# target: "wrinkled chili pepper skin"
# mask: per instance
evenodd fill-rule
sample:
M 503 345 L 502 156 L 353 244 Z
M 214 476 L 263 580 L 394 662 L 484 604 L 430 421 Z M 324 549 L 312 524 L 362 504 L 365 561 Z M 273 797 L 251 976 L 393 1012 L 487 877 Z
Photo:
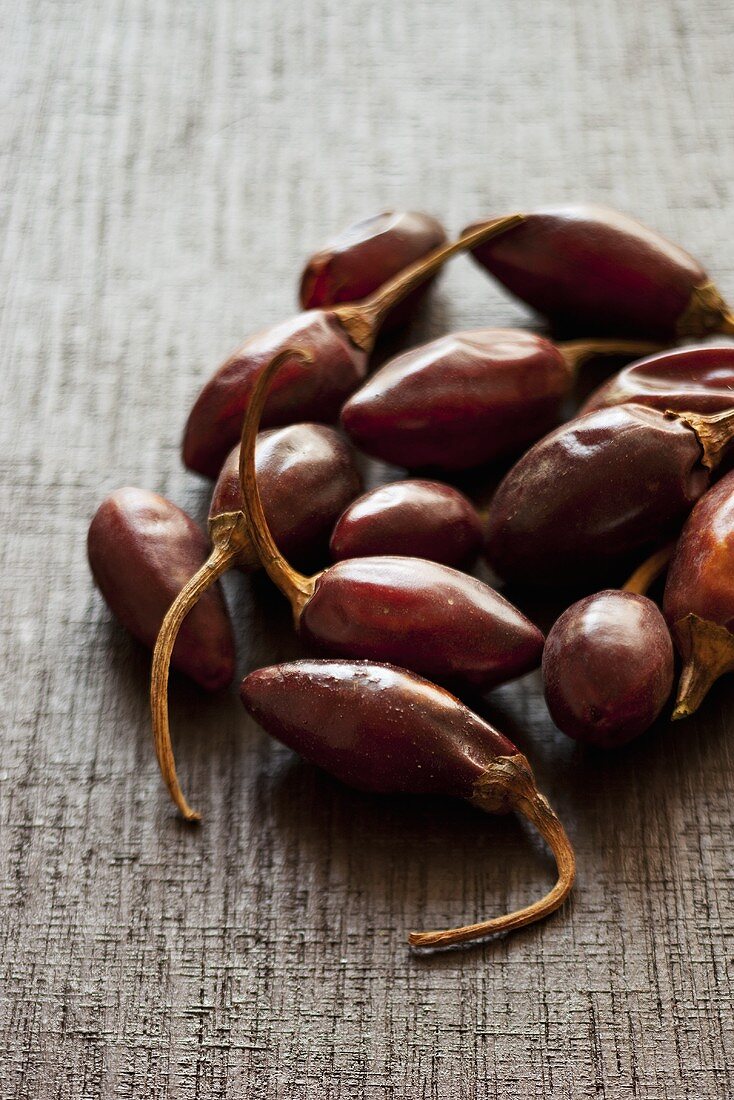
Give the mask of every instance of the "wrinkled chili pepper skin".
M 588 334 L 621 334 L 660 338 L 674 337 L 695 288 L 706 282 L 707 276 L 700 264 L 684 250 L 628 216 L 600 206 L 578 204 L 540 209 L 525 215 L 523 223 L 472 251 L 475 259 L 516 296 L 564 330 Z
M 558 422 L 561 403 L 571 384 L 570 372 L 554 343 L 532 333 L 498 329 L 484 329 L 453 334 L 402 354 L 381 368 L 351 397 L 342 410 L 342 425 L 362 450 L 383 460 L 409 468 L 435 467 L 446 470 L 459 470 L 478 465 L 518 450 L 525 444 L 538 438 Z
M 327 311 L 311 310 L 249 338 L 223 365 L 202 389 L 192 409 L 184 432 L 183 457 L 185 465 L 194 471 L 215 479 L 233 446 L 239 441 L 245 412 L 252 390 L 262 369 L 280 350 L 295 346 L 314 356 L 311 364 L 296 360 L 283 366 L 273 384 L 264 409 L 262 425 L 268 427 L 308 420 L 328 423 L 337 419 L 342 404 L 363 379 L 366 371 L 367 355 L 352 343 L 343 329 Z
M 605 590 L 576 602 L 561 615 L 548 634 L 542 663 L 545 697 L 553 720 L 562 731 L 575 740 L 602 748 L 612 748 L 624 744 L 648 729 L 659 715 L 671 695 L 674 675 L 673 645 L 664 618 L 654 603 L 644 596 L 618 590 Z
M 443 682 L 489 688 L 530 671 L 540 664 L 544 636 L 520 611 L 489 587 L 474 578 L 437 563 L 410 558 L 386 556 L 345 560 L 330 567 L 316 582 L 315 591 L 303 609 L 299 625 L 302 636 L 324 654 L 391 662 Z
M 300 563 L 325 559 L 330 536 L 336 521 L 347 506 L 361 492 L 362 484 L 352 449 L 334 429 L 320 424 L 300 423 L 260 433 L 257 438 L 255 459 L 259 487 L 268 523 L 279 546 L 288 557 Z M 214 489 L 209 515 L 210 520 L 219 515 L 243 510 L 239 473 L 239 445 L 235 445 L 225 462 Z M 253 549 L 251 568 L 257 568 L 260 564 Z
M 419 480 L 407 480 L 376 488 L 353 501 L 339 518 L 331 537 L 330 550 L 333 561 L 379 555 L 396 555 L 427 559 L 457 568 L 473 560 L 480 551 L 483 539 L 482 524 L 472 503 L 455 488 L 435 481 Z
M 268 733 L 345 784 L 363 790 L 382 793 L 439 794 L 471 798 L 474 785 L 498 757 L 514 756 L 519 751 L 512 743 L 446 691 L 403 669 L 364 661 L 305 660 L 253 671 L 242 681 L 241 696 L 245 708 Z
M 491 565 L 503 578 L 549 586 L 580 580 L 609 580 L 610 567 L 621 567 L 674 532 L 709 485 L 710 473 L 700 462 L 702 452 L 695 433 L 679 421 L 667 418 L 662 412 L 637 405 L 624 405 L 595 411 L 559 427 L 528 450 L 502 481 L 489 508 L 486 550 Z
M 127 486 L 110 495 L 98 508 L 88 531 L 88 559 L 97 585 L 108 605 L 122 625 L 149 649 L 153 648 L 165 614 L 179 592 L 209 556 L 209 544 L 203 532 L 186 513 L 158 494 Z M 231 624 L 218 584 L 205 593 L 183 623 L 173 653 L 172 664 L 205 689 L 213 692 L 228 686 L 234 674 L 235 652 Z
M 598 388 L 584 403 L 581 413 L 620 404 L 635 403 L 661 409 L 682 412 L 715 413 L 731 407 L 734 403 L 734 345 L 689 347 L 656 354 L 629 365 Z
M 385 212 L 358 222 L 331 239 L 307 261 L 301 278 L 299 299 L 303 309 L 323 308 L 340 303 L 356 301 L 365 298 L 406 267 L 447 242 L 447 235 L 440 223 L 429 215 L 417 212 Z M 383 329 L 392 329 L 408 321 L 415 312 L 433 280 L 429 280 L 410 295 L 388 314 L 383 324 Z
M 671 628 L 680 620 L 691 613 L 734 632 L 734 473 L 729 473 L 707 492 L 696 505 L 682 532 L 669 567 L 663 602 L 663 611 Z

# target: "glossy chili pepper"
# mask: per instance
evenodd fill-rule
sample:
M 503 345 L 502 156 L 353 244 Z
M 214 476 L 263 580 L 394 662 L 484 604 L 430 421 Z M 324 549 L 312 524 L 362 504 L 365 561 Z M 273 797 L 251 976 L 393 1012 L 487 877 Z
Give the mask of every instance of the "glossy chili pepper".
M 551 319 L 558 327 L 574 332 L 622 333 L 658 339 L 734 331 L 734 316 L 698 261 L 678 246 L 624 214 L 599 206 L 579 204 L 539 209 L 525 215 L 522 223 L 500 240 L 483 244 L 473 249 L 474 258 L 517 297 Z
M 435 250 L 395 276 L 365 300 L 306 312 L 250 338 L 228 359 L 203 388 L 192 409 L 184 432 L 183 453 L 184 463 L 194 471 L 216 478 L 226 456 L 240 437 L 243 419 L 257 378 L 267 362 L 285 348 L 297 346 L 311 355 L 314 365 L 308 368 L 300 358 L 287 364 L 271 394 L 262 420 L 265 427 L 305 420 L 335 421 L 342 404 L 365 376 L 367 360 L 386 315 L 410 293 L 437 272 L 447 260 L 479 241 L 519 223 L 519 214 L 488 224 L 476 233 Z
M 482 547 L 483 529 L 478 513 L 466 496 L 454 488 L 439 482 L 423 480 L 406 480 L 376 488 L 353 501 L 339 518 L 332 535 L 330 545 L 332 558 L 336 561 L 357 557 L 380 555 L 398 555 L 427 559 L 458 568 L 474 560 Z M 273 528 L 276 544 L 282 545 Z
M 96 511 L 89 528 L 87 543 L 89 564 L 96 582 L 107 604 L 124 627 L 146 646 L 152 650 L 166 613 L 178 593 L 202 567 L 208 553 L 207 540 L 201 529 L 184 511 L 160 495 L 138 488 L 126 487 L 118 490 L 105 499 Z M 207 690 L 215 691 L 228 686 L 234 673 L 235 657 L 233 635 L 229 617 L 219 586 L 207 593 L 180 633 L 171 657 L 173 665 Z
M 242 683 L 241 696 L 246 709 L 270 734 L 340 780 L 358 789 L 382 793 L 442 794 L 466 799 L 487 813 L 519 812 L 534 824 L 553 851 L 558 867 L 558 882 L 547 896 L 530 906 L 498 918 L 451 930 L 410 934 L 410 944 L 421 947 L 442 947 L 516 929 L 541 919 L 560 907 L 572 888 L 575 872 L 573 849 L 557 817 L 538 790 L 529 763 L 513 743 L 445 691 L 404 669 L 363 661 L 352 662 L 325 660 L 283 664 L 250 673 Z
M 673 719 L 687 717 L 697 710 L 714 682 L 723 674 L 734 669 L 734 473 L 729 473 L 704 495 L 693 510 L 683 530 L 671 562 L 664 595 L 663 609 L 683 662 L 683 666 Z
M 575 740 L 602 748 L 619 747 L 646 731 L 658 717 L 672 693 L 674 670 L 673 645 L 665 620 L 653 601 L 644 594 L 652 580 L 665 568 L 672 551 L 672 545 L 655 554 L 627 583 L 622 590 L 607 589 L 576 602 L 561 615 L 548 634 L 542 664 L 545 697 L 552 718 L 559 729 Z
M 308 260 L 301 277 L 299 298 L 302 309 L 323 308 L 341 303 L 361 300 L 378 290 L 381 286 L 408 266 L 445 243 L 447 239 L 445 230 L 435 218 L 420 212 L 386 212 L 363 220 L 351 226 L 330 240 Z M 430 285 L 431 279 L 418 288 L 387 314 L 383 322 L 383 330 L 392 329 L 406 322 L 416 310 Z
M 405 353 L 388 362 L 351 397 L 342 410 L 342 425 L 363 451 L 389 462 L 410 468 L 435 467 L 446 470 L 463 470 L 518 451 L 543 435 L 560 420 L 561 405 L 571 388 L 580 363 L 596 355 L 638 355 L 654 349 L 655 345 L 615 341 L 578 341 L 558 345 L 540 336 L 519 330 L 485 329 L 452 334 Z
M 709 486 L 712 472 L 731 446 L 734 429 L 734 410 L 708 415 L 690 413 L 668 414 L 638 405 L 621 405 L 587 414 L 555 430 L 532 447 L 506 475 L 490 504 L 486 546 L 489 562 L 504 578 L 547 585 L 608 577 L 611 566 L 623 568 L 630 559 L 675 533 L 692 507 Z
M 337 517 L 362 488 L 350 448 L 333 428 L 312 424 L 297 424 L 259 434 L 256 445 L 256 460 L 265 508 L 275 530 L 297 558 L 310 561 L 316 553 L 325 551 L 329 534 Z M 161 770 L 174 802 L 189 821 L 199 818 L 186 802 L 176 777 L 168 716 L 168 671 L 172 651 L 178 635 L 198 611 L 197 603 L 216 580 L 231 567 L 251 571 L 259 568 L 260 560 L 251 543 L 242 509 L 239 473 L 239 445 L 227 459 L 216 484 L 209 513 L 209 532 L 213 550 L 193 576 L 171 593 L 170 605 L 162 622 L 155 646 L 151 682 L 151 707 L 155 747 Z
M 664 411 L 711 413 L 731 408 L 734 401 L 734 346 L 704 346 L 677 349 L 650 356 L 628 366 L 607 381 L 588 398 L 580 410 L 581 414 L 612 405 L 635 403 L 657 408 Z

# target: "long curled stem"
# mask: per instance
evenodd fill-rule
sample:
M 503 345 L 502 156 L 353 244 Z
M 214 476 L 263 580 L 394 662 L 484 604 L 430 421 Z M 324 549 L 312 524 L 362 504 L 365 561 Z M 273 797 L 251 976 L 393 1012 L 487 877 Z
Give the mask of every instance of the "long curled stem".
M 574 377 L 582 364 L 597 356 L 622 356 L 640 358 L 664 350 L 665 345 L 651 342 L 607 339 L 588 339 L 582 340 L 567 341 L 557 345 L 559 351 L 563 358 L 570 373 Z
M 161 773 L 172 798 L 185 820 L 195 822 L 201 820 L 201 815 L 190 807 L 180 786 L 177 776 L 170 732 L 168 709 L 168 682 L 171 657 L 180 628 L 187 615 L 201 596 L 230 566 L 237 555 L 237 549 L 230 544 L 215 546 L 209 558 L 181 590 L 166 614 L 156 641 L 153 657 L 150 696 L 152 721 L 155 750 Z
M 675 542 L 670 542 L 647 558 L 630 576 L 622 587 L 622 591 L 645 596 L 651 586 L 665 570 L 669 563 L 675 548 Z
M 530 765 L 524 755 L 519 753 L 513 756 L 498 758 L 476 784 L 471 803 L 488 812 L 495 812 L 512 809 L 526 817 L 537 829 L 551 849 L 556 860 L 558 875 L 555 885 L 545 896 L 528 906 L 503 916 L 474 924 L 441 931 L 414 932 L 409 935 L 409 943 L 415 947 L 447 947 L 518 929 L 543 919 L 561 906 L 571 891 L 575 878 L 575 855 L 568 837 L 561 823 L 543 795 L 538 791 Z

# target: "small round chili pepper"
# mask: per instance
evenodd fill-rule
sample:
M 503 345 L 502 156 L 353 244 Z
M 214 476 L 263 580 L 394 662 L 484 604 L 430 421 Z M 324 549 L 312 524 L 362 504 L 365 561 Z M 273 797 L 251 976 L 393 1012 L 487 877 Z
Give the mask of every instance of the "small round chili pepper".
M 96 583 L 112 612 L 126 629 L 149 649 L 153 649 L 167 610 L 179 592 L 202 567 L 208 555 L 207 541 L 202 529 L 181 509 L 157 493 L 126 486 L 109 495 L 98 508 L 89 527 L 87 545 L 89 563 Z M 230 619 L 219 586 L 209 591 L 181 630 L 171 656 L 173 665 L 208 691 L 217 691 L 231 684 L 235 665 L 235 647 Z
M 710 483 L 712 472 L 730 448 L 734 434 L 734 408 L 718 414 L 666 413 L 632 403 L 599 410 L 565 424 L 534 445 L 504 477 L 489 507 L 486 549 L 490 563 L 504 578 L 550 585 L 609 576 L 610 567 L 622 569 L 632 556 L 638 556 L 665 538 L 673 535 Z
M 424 480 L 405 480 L 376 488 L 353 501 L 345 510 L 337 522 L 331 538 L 330 547 L 332 559 L 338 561 L 350 558 L 380 555 L 398 555 L 427 559 L 458 568 L 474 560 L 481 549 L 483 538 L 482 522 L 472 503 L 457 489 L 439 482 Z M 273 530 L 275 541 L 280 547 L 284 545 Z
M 300 559 L 311 560 L 316 552 L 325 550 L 330 531 L 346 504 L 360 491 L 361 483 L 350 448 L 333 429 L 322 425 L 298 424 L 260 434 L 256 446 L 256 463 L 263 489 L 264 506 L 283 542 Z M 168 713 L 168 673 L 173 647 L 207 589 L 230 567 L 252 572 L 261 562 L 251 543 L 243 513 L 239 477 L 239 447 L 235 447 L 222 469 L 213 494 L 209 517 L 209 532 L 213 550 L 193 576 L 173 592 L 155 644 L 151 682 L 151 707 L 154 741 L 161 772 L 174 802 L 187 820 L 197 820 L 199 815 L 188 805 L 177 778 L 171 740 Z
M 544 650 L 542 665 L 545 697 L 552 718 L 560 730 L 575 740 L 602 748 L 619 747 L 646 731 L 658 717 L 672 693 L 674 672 L 673 645 L 665 620 L 654 602 L 644 594 L 654 579 L 663 571 L 672 554 L 672 545 L 658 552 L 633 575 L 621 590 L 607 589 L 576 602 L 561 615 L 549 632 Z
M 674 553 L 668 574 L 663 601 L 663 609 L 683 662 L 673 719 L 690 716 L 698 709 L 714 682 L 722 675 L 734 669 L 734 473 L 728 473 L 697 503 L 684 527 Z
M 444 690 L 400 668 L 363 661 L 296 661 L 252 672 L 242 682 L 241 695 L 245 708 L 270 734 L 341 781 L 362 790 L 383 793 L 439 794 L 463 798 L 487 813 L 519 812 L 537 828 L 554 853 L 558 870 L 557 883 L 545 897 L 527 907 L 501 917 L 450 930 L 412 933 L 408 940 L 415 947 L 445 947 L 517 929 L 547 917 L 563 903 L 573 886 L 576 858 L 563 826 L 537 787 L 529 762 L 513 743 Z
M 302 309 L 324 308 L 343 302 L 358 301 L 370 295 L 408 266 L 447 242 L 447 236 L 443 226 L 434 218 L 421 212 L 394 212 L 390 211 L 373 216 L 352 225 L 330 240 L 307 261 L 301 277 L 299 298 Z M 416 310 L 433 280 L 428 280 L 386 315 L 382 330 L 393 329 L 408 321 Z
M 518 451 L 527 444 L 538 439 L 559 422 L 563 399 L 570 393 L 578 366 L 596 355 L 641 355 L 658 347 L 648 343 L 599 340 L 560 344 L 523 330 L 483 329 L 452 334 L 400 355 L 380 368 L 345 404 L 341 416 L 343 426 L 362 450 L 386 461 L 410 468 L 434 467 L 450 471 L 469 468 Z
M 325 310 L 309 310 L 250 338 L 227 360 L 202 389 L 189 415 L 183 439 L 183 460 L 190 469 L 215 478 L 228 453 L 240 437 L 242 422 L 254 385 L 264 365 L 285 347 L 299 347 L 310 354 L 314 364 L 308 369 L 301 358 L 288 363 L 270 395 L 262 426 L 275 426 L 303 420 L 335 421 L 342 405 L 364 377 L 375 339 L 386 315 L 410 293 L 437 272 L 447 260 L 476 243 L 519 223 L 519 214 L 487 224 L 475 233 L 437 249 L 402 271 L 361 302 L 340 304 Z
M 626 367 L 607 381 L 588 398 L 580 410 L 581 414 L 612 405 L 635 403 L 666 410 L 711 413 L 731 408 L 734 398 L 734 347 L 730 345 L 716 346 L 705 345 L 671 350 L 647 357 Z
M 628 216 L 601 206 L 577 204 L 539 209 L 525 214 L 522 222 L 500 241 L 484 243 L 472 250 L 475 259 L 517 297 L 551 319 L 559 328 L 574 332 L 622 333 L 658 339 L 734 332 L 734 316 L 698 261 L 678 246 Z

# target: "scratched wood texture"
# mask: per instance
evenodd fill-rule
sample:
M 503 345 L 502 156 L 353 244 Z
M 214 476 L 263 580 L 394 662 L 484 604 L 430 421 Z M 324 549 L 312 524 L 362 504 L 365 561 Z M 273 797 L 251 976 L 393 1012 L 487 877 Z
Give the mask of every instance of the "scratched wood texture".
M 164 795 L 152 757 L 147 718 L 147 656 L 115 626 L 90 582 L 85 559 L 86 524 L 103 493 L 128 482 L 161 490 L 202 518 L 209 486 L 181 469 L 178 447 L 187 408 L 209 370 L 245 333 L 290 314 L 301 259 L 335 229 L 383 207 L 423 207 L 455 230 L 479 215 L 555 200 L 596 198 L 637 214 L 695 251 L 734 297 L 733 25 L 727 0 L 540 2 L 534 0 L 429 0 L 420 5 L 318 0 L 156 0 L 2 0 L 3 86 L 2 294 L 2 639 L 0 1096 L 5 1100 L 128 1098 L 548 1098 L 726 1099 L 734 1096 L 732 682 L 718 686 L 697 720 L 658 729 L 628 750 L 609 757 L 582 751 L 555 731 L 544 709 L 537 674 L 495 693 L 490 712 L 528 752 L 577 846 L 580 874 L 572 905 L 543 925 L 478 949 L 421 959 L 406 949 L 406 930 L 479 918 L 532 899 L 550 882 L 551 864 L 540 843 L 513 819 L 494 820 L 448 802 L 373 798 L 351 793 L 296 760 L 246 721 L 235 692 L 214 700 L 177 681 L 173 711 L 181 773 L 205 820 L 199 829 L 182 826 Z M 410 342 L 472 325 L 533 323 L 464 259 L 444 277 Z M 234 577 L 225 586 L 238 623 L 242 671 L 297 652 L 283 604 L 263 581 Z M 370 481 L 391 475 L 371 466 Z

